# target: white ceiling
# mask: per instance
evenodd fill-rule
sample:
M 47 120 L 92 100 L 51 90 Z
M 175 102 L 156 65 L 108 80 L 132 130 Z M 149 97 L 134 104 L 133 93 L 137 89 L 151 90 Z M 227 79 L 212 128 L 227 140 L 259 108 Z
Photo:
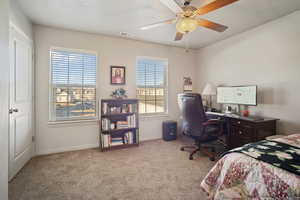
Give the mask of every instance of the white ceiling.
M 139 27 L 161 21 L 173 18 L 174 14 L 158 0 L 18 0 L 24 12 L 34 23 L 39 24 L 70 29 L 94 33 L 98 33 L 117 36 L 120 36 L 120 32 L 127 32 L 131 38 L 141 40 L 185 47 L 194 48 L 199 48 L 252 28 L 300 9 L 300 0 L 242 0 L 225 7 L 212 12 L 202 17 L 230 27 L 223 33 L 219 33 L 204 28 L 200 28 L 184 37 L 184 40 L 177 42 L 173 41 L 176 32 L 175 25 L 167 25 L 147 30 L 140 30 Z M 193 0 L 192 4 L 198 7 L 206 0 Z M 182 0 L 175 0 L 180 2 Z

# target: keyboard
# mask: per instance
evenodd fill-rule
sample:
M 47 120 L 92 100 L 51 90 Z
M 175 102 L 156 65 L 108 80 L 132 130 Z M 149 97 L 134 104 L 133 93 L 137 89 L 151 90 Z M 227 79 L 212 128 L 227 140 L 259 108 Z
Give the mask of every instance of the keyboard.
M 220 116 L 224 116 L 225 114 L 224 113 L 212 112 L 206 112 L 206 114 L 208 114 Z
M 264 119 L 264 118 L 256 116 L 254 116 L 244 117 L 237 114 L 220 113 L 216 112 L 206 112 L 207 115 L 223 116 L 226 116 L 235 118 L 244 120 L 255 121 L 263 121 Z

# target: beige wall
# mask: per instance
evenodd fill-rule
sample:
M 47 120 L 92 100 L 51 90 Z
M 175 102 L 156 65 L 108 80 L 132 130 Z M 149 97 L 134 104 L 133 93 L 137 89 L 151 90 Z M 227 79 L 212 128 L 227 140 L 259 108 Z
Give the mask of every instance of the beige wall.
M 132 40 L 85 33 L 52 28 L 37 25 L 34 27 L 36 59 L 36 118 L 37 154 L 42 154 L 54 152 L 98 146 L 98 127 L 95 122 L 89 123 L 50 125 L 48 124 L 49 90 L 49 49 L 54 46 L 59 47 L 90 50 L 98 53 L 99 64 L 98 67 L 98 98 L 107 98 L 111 93 L 111 91 L 119 87 L 110 85 L 110 65 L 122 65 L 126 66 L 126 84 L 124 88 L 128 91 L 129 97 L 135 98 L 135 65 L 137 56 L 145 56 L 167 58 L 169 62 L 168 74 L 169 76 L 168 86 L 169 92 L 169 116 L 142 118 L 140 120 L 140 136 L 141 140 L 155 139 L 161 137 L 161 124 L 163 120 L 172 119 L 178 119 L 179 113 L 177 102 L 177 93 L 182 92 L 183 76 L 192 76 L 194 81 L 196 56 L 193 51 L 186 53 L 184 49 L 174 47 L 136 41 Z
M 7 200 L 8 198 L 8 139 L 8 98 L 9 92 L 8 88 L 9 84 L 9 59 L 8 61 L 9 56 L 8 52 L 9 36 L 8 32 L 9 30 L 9 0 L 1 0 L 0 3 L 0 73 L 0 131 L 0 173 L 0 200 Z
M 201 77 L 198 81 L 197 85 L 199 89 L 203 89 L 205 82 L 211 82 L 217 85 L 242 85 L 253 84 L 258 85 L 259 91 L 259 105 L 256 107 L 251 107 L 251 113 L 280 119 L 278 132 L 287 134 L 291 133 L 300 132 L 300 41 L 300 10 L 289 15 L 256 28 L 199 50 L 197 57 L 197 76 Z

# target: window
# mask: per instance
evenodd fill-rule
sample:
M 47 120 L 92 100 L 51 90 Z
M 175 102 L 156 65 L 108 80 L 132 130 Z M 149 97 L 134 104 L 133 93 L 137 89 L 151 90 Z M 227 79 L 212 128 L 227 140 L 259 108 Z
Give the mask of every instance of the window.
M 141 114 L 154 113 L 167 113 L 167 93 L 166 74 L 168 63 L 166 59 L 159 59 L 145 58 L 141 57 L 137 59 L 136 77 L 137 87 L 137 97 L 139 100 L 139 111 Z
M 96 118 L 96 67 L 97 59 L 95 54 L 52 49 L 50 54 L 51 60 L 51 84 L 50 107 L 50 117 L 51 121 L 66 120 L 87 119 Z

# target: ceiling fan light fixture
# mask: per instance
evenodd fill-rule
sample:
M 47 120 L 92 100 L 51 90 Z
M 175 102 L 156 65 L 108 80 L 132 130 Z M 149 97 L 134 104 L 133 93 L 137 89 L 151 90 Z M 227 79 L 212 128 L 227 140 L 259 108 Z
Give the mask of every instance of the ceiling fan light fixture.
M 184 34 L 187 33 L 194 31 L 198 26 L 198 21 L 196 19 L 188 17 L 186 17 L 179 19 L 179 20 L 176 25 L 176 29 L 179 30 L 177 31 Z

